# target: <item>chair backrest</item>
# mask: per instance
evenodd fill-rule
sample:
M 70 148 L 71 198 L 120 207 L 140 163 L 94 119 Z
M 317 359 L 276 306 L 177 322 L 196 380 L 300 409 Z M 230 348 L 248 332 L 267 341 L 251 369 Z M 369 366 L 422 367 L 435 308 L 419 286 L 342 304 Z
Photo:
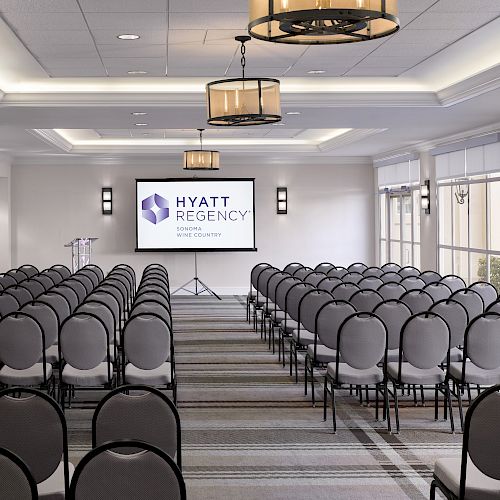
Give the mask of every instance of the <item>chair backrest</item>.
M 298 263 L 294 262 L 294 263 L 287 264 L 283 270 L 285 272 L 291 274 L 289 275 L 293 275 L 295 271 L 299 269 L 305 267 L 300 263 Z
M 393 272 L 397 273 L 401 268 L 402 267 L 398 264 L 390 262 L 391 263 L 387 263 L 381 266 L 381 268 L 384 272 L 385 273 L 389 272 Z
M 52 288 L 55 284 L 51 277 L 50 276 L 46 274 L 41 273 L 31 278 L 31 281 L 35 281 L 39 283 L 44 287 L 45 291 L 47 291 Z
M 324 273 L 315 271 L 310 273 L 305 277 L 304 281 L 307 283 L 311 284 L 316 287 L 317 287 L 320 282 L 327 277 Z
M 388 282 L 380 286 L 377 291 L 382 296 L 384 300 L 399 299 L 407 290 L 400 283 L 394 282 Z
M 130 265 L 124 264 L 117 264 L 112 270 L 112 271 L 116 271 L 125 272 L 132 278 L 132 282 L 135 286 L 136 280 L 136 274 L 134 270 Z M 163 269 L 168 281 L 168 273 L 167 271 L 164 267 Z
M 45 345 L 46 349 L 56 343 L 58 339 L 59 326 L 60 322 L 56 310 L 50 305 L 46 303 L 38 301 L 34 301 L 25 305 L 20 311 L 37 320 L 41 326 L 43 330 L 45 338 Z
M 451 290 L 453 292 L 454 292 L 461 289 L 466 288 L 466 284 L 464 280 L 460 277 L 456 275 L 445 275 L 441 280 L 441 282 L 446 284 Z
M 167 361 L 171 361 L 171 356 L 173 347 L 172 334 L 170 327 L 164 319 L 153 313 L 142 313 L 130 318 L 125 325 L 123 334 L 124 340 L 124 349 L 127 359 L 135 366 L 144 370 L 151 370 L 157 368 Z
M 498 416 L 500 412 L 500 386 L 496 385 L 485 390 L 475 399 L 467 411 L 464 428 L 459 498 L 463 499 L 467 498 L 466 491 L 468 463 L 469 459 L 481 473 L 495 480 L 500 480 L 500 473 L 498 465 L 498 449 L 500 449 L 500 428 L 498 424 Z
M 272 267 L 270 264 L 266 263 L 260 263 L 258 264 L 252 268 L 250 275 L 250 286 L 257 290 L 258 278 L 261 272 L 267 268 Z
M 500 314 L 494 313 L 483 313 L 472 320 L 469 324 L 465 333 L 464 348 L 464 355 L 472 361 L 475 365 L 484 370 L 495 370 L 500 368 Z
M 175 460 L 180 469 L 182 469 L 181 448 L 181 425 L 178 412 L 173 402 L 162 392 L 152 387 L 140 385 L 126 385 L 118 388 L 107 394 L 99 403 L 94 413 L 92 421 L 92 447 L 94 448 L 110 441 L 115 441 L 123 439 L 132 439 L 150 443 L 158 447 Z
M 78 280 L 72 277 L 64 281 L 64 286 L 66 286 L 72 289 L 76 294 L 78 299 L 78 303 L 81 303 L 85 298 L 87 294 L 87 290 L 85 286 Z
M 282 311 L 286 311 L 286 299 L 289 289 L 300 282 L 300 280 L 291 276 L 283 279 L 277 286 L 275 294 L 275 302 Z
M 316 316 L 316 324 L 315 331 L 318 337 L 319 342 L 329 348 L 333 349 L 337 349 L 338 332 L 340 327 L 345 319 L 356 312 L 355 308 L 348 302 L 340 300 L 333 300 L 323 305 L 319 310 Z
M 467 311 L 463 305 L 452 299 L 444 299 L 433 304 L 429 310 L 434 313 L 438 314 L 447 322 L 450 329 L 451 338 L 450 341 L 450 348 L 453 348 L 463 344 L 465 332 L 469 321 L 469 317 Z
M 84 286 L 85 290 L 85 296 L 89 294 L 94 288 L 98 284 L 96 275 L 91 272 L 85 273 L 80 271 L 73 275 L 72 280 L 80 282 Z
M 96 265 L 91 264 L 87 264 L 83 269 L 85 270 L 89 270 L 95 273 L 99 280 L 100 283 L 104 278 L 104 273 L 100 267 Z
M 368 266 L 362 263 L 357 262 L 348 266 L 348 268 L 347 268 L 349 272 L 353 272 L 362 273 L 366 270 Z
M 295 272 L 294 270 L 293 276 L 298 278 L 302 280 L 303 281 L 310 273 L 314 272 L 311 268 L 307 267 L 303 267 L 299 269 L 298 268 Z
M 284 279 L 291 276 L 281 271 L 279 271 L 271 276 L 267 284 L 267 289 L 265 294 L 271 302 L 275 303 L 276 295 L 276 290 L 279 283 Z
M 450 288 L 444 283 L 437 281 L 438 282 L 433 282 L 426 285 L 423 289 L 425 291 L 433 298 L 434 302 L 437 302 L 446 299 L 450 297 L 452 293 Z
M 104 323 L 109 334 L 110 339 L 116 340 L 115 336 L 116 334 L 116 321 L 113 312 L 109 306 L 105 303 L 98 300 L 87 300 L 79 305 L 75 311 L 75 313 L 88 313 L 92 315 L 96 316 L 101 319 Z
M 134 295 L 134 288 L 133 284 L 132 279 L 125 271 L 119 270 L 114 270 L 110 272 L 107 278 L 111 278 L 122 283 L 126 291 L 127 296 L 129 303 Z M 166 290 L 168 290 L 168 285 L 162 287 Z
M 94 500 L 98 498 L 105 499 L 135 500 L 139 499 L 162 500 L 186 500 L 186 488 L 181 472 L 171 457 L 160 449 L 146 442 L 128 440 L 124 441 L 106 443 L 94 449 L 84 456 L 76 468 L 70 485 L 69 500 Z M 137 453 L 127 454 L 118 452 L 124 449 L 137 449 Z
M 22 266 L 18 268 L 18 270 L 23 272 L 24 273 L 30 278 L 34 276 L 39 273 L 38 269 L 35 266 L 31 265 L 22 265 Z
M 300 314 L 299 310 L 301 301 L 303 296 L 310 291 L 316 289 L 311 285 L 303 282 L 299 282 L 290 288 L 289 289 L 285 299 L 285 310 L 288 315 L 295 321 L 300 322 Z
M 333 299 L 333 296 L 328 292 L 316 289 L 311 289 L 301 299 L 299 303 L 299 322 L 307 330 L 314 333 L 316 326 L 316 319 L 317 313 L 322 306 Z
M 406 276 L 408 277 L 404 277 L 400 284 L 406 288 L 406 290 L 419 290 L 423 289 L 426 285 L 424 281 L 417 276 Z
M 334 269 L 329 270 L 326 276 L 334 278 L 341 279 L 349 272 L 346 268 L 341 267 L 337 267 Z
M 7 272 L 8 275 L 15 279 L 16 283 L 20 283 L 25 280 L 28 279 L 28 275 L 24 272 L 20 270 L 16 269 L 12 269 L 8 271 Z
M 60 273 L 53 269 L 48 269 L 41 271 L 40 275 L 46 276 L 50 278 L 52 282 L 56 285 L 63 281 L 63 279 L 64 279 Z
M 499 297 L 496 288 L 491 284 L 487 282 L 476 282 L 468 287 L 478 293 L 483 298 L 484 305 L 486 309 L 489 305 L 498 300 Z
M 417 277 L 420 275 L 420 271 L 416 268 L 412 266 L 406 266 L 400 269 L 399 270 L 398 272 L 403 278 L 412 277 L 410 276 Z
M 480 294 L 472 289 L 464 288 L 465 289 L 458 290 L 451 295 L 450 298 L 462 304 L 466 308 L 469 317 L 469 321 L 476 317 L 484 312 L 484 303 L 482 298 Z
M 120 315 L 124 312 L 125 308 L 125 299 L 122 294 L 122 293 L 117 287 L 112 284 L 107 284 L 104 280 L 99 286 L 94 289 L 93 294 L 96 292 L 105 292 L 113 296 L 116 300 L 119 305 Z M 144 294 L 145 297 L 148 294 Z
M 85 312 L 86 313 L 75 313 L 66 318 L 62 324 L 60 330 L 60 336 L 59 341 L 62 358 L 71 366 L 80 370 L 89 370 L 96 367 L 105 360 L 109 366 L 110 360 L 110 348 L 109 346 L 111 335 L 108 331 L 104 322 L 97 316 L 93 314 Z M 108 379 L 111 380 L 111 375 L 108 369 Z
M 139 314 L 146 313 L 154 313 L 158 315 L 168 323 L 171 327 L 172 323 L 171 311 L 160 302 L 155 300 L 147 300 L 142 302 L 141 302 L 133 307 L 129 315 L 129 319 L 130 318 Z
M 427 284 L 439 282 L 442 278 L 442 276 L 438 273 L 434 271 L 425 271 L 421 273 L 419 277 Z
M 25 288 L 28 290 L 33 298 L 37 298 L 37 297 L 45 292 L 45 288 L 41 283 L 34 279 L 30 278 L 30 279 L 26 280 L 19 285 L 20 287 Z
M 3 273 L 4 274 L 0 274 L 0 289 L 5 289 L 9 287 L 17 284 L 17 282 L 15 278 L 7 274 Z
M 0 391 L 0 447 L 7 449 L 14 453 L 25 462 L 37 484 L 41 483 L 51 476 L 63 461 L 64 482 L 66 491 L 69 484 L 68 463 L 68 452 L 67 429 L 65 419 L 61 409 L 56 401 L 43 392 L 27 388 L 14 388 Z
M 363 289 L 357 291 L 350 297 L 349 302 L 354 306 L 357 311 L 364 312 L 371 312 L 375 308 L 377 304 L 383 302 L 383 298 L 377 291 L 370 289 Z
M 16 297 L 10 294 L 0 293 L 0 318 L 10 313 L 17 311 L 21 307 Z
M 88 278 L 92 283 L 93 286 L 92 289 L 98 285 L 100 281 L 99 275 L 92 269 L 88 268 L 84 268 L 80 269 L 76 275 L 75 273 L 75 277 L 78 276 L 84 276 Z
M 401 332 L 400 349 L 400 366 L 403 359 L 419 369 L 430 369 L 440 365 L 444 359 L 449 359 L 450 337 L 450 330 L 445 320 L 435 313 L 429 312 L 423 312 L 412 316 L 407 320 L 403 327 Z
M 133 305 L 134 308 L 141 303 L 147 301 L 154 300 L 159 302 L 163 304 L 166 308 L 170 310 L 171 308 L 169 299 L 165 295 L 165 294 L 159 291 L 142 291 L 137 293 Z
M 70 277 L 72 273 L 71 272 L 67 267 L 63 265 L 58 264 L 56 265 L 51 266 L 51 270 L 52 269 L 56 271 L 61 275 L 63 279 L 66 279 Z
M 337 301 L 338 300 L 348 301 L 356 291 L 360 290 L 359 286 L 353 283 L 342 283 L 334 288 L 331 293 Z
M 340 327 L 338 334 L 338 341 L 337 364 L 339 360 L 358 370 L 364 370 L 375 367 L 385 356 L 387 341 L 387 330 L 383 321 L 374 314 L 369 312 L 357 312 L 346 318 Z
M 362 279 L 363 281 L 363 276 L 361 273 L 352 271 L 354 272 L 349 272 L 342 277 L 342 282 L 347 283 L 358 284 Z
M 373 266 L 369 267 L 362 272 L 363 276 L 368 277 L 372 276 L 380 278 L 384 272 L 381 268 Z
M 340 284 L 342 284 L 342 280 L 338 278 L 328 277 L 326 277 L 318 283 L 317 288 L 323 290 L 330 292 L 332 292 L 333 289 Z
M 69 301 L 62 295 L 56 292 L 48 291 L 42 295 L 37 298 L 37 302 L 41 302 L 47 304 L 53 308 L 56 312 L 59 320 L 59 326 L 71 313 L 71 307 Z
M 420 313 L 426 311 L 428 311 L 434 302 L 432 298 L 428 293 L 423 290 L 409 290 L 400 297 L 400 300 L 407 304 L 413 313 L 414 314 Z
M 107 288 L 107 287 L 114 288 L 119 291 L 121 298 L 122 311 L 126 311 L 128 306 L 129 300 L 129 293 L 127 287 L 119 280 L 115 278 L 111 277 L 106 277 L 105 279 L 99 287 L 102 288 L 102 287 Z
M 138 288 L 136 293 L 139 293 L 139 291 L 145 291 L 149 290 L 160 291 L 167 297 L 169 296 L 169 287 L 167 283 L 160 278 L 147 278 L 142 280 Z
M 62 283 L 55 286 L 52 291 L 61 295 L 66 298 L 70 305 L 71 313 L 75 310 L 79 303 L 79 299 L 77 294 L 72 287 L 65 285 L 63 281 Z
M 15 454 L 4 448 L 0 448 L 0 497 L 4 500 L 38 500 L 38 492 L 36 483 L 29 469 L 22 459 Z
M 381 279 L 375 276 L 370 276 L 364 278 L 356 284 L 362 289 L 378 290 L 384 283 Z
M 14 285 L 9 287 L 2 292 L 3 294 L 7 294 L 11 295 L 16 298 L 20 305 L 22 306 L 27 303 L 35 299 L 29 290 L 19 285 Z
M 278 273 L 281 271 L 274 267 L 270 267 L 263 270 L 260 274 L 258 278 L 257 285 L 257 289 L 259 292 L 259 294 L 267 299 L 266 292 L 267 294 L 267 288 L 268 282 L 274 274 Z
M 398 273 L 393 271 L 388 271 L 381 275 L 380 278 L 384 283 L 394 282 L 399 283 L 403 280 L 402 276 Z
M 330 263 L 325 262 L 317 265 L 314 270 L 317 272 L 320 272 L 326 274 L 332 269 L 336 268 L 335 267 L 334 265 Z
M 373 313 L 377 315 L 385 323 L 388 333 L 387 348 L 390 350 L 399 348 L 401 332 L 402 328 L 405 323 L 412 315 L 410 308 L 405 303 L 395 299 L 390 299 L 379 304 L 374 308 Z
M 490 304 L 486 310 L 486 312 L 495 312 L 500 313 L 500 299 Z M 0 301 L 1 299 L 1 294 L 0 296 Z
M 14 369 L 21 370 L 25 370 L 33 366 L 44 356 L 45 344 L 43 328 L 38 321 L 25 313 L 21 312 L 15 312 L 7 315 L 0 319 L 0 362 Z M 45 363 L 43 366 L 45 373 Z

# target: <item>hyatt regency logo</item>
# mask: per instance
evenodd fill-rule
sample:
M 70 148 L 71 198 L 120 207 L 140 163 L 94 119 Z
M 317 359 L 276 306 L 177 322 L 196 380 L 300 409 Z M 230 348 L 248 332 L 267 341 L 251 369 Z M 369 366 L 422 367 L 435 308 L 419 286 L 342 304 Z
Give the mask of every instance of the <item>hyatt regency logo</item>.
M 169 204 L 168 200 L 157 194 L 155 194 L 147 198 L 142 201 L 142 217 L 147 220 L 154 224 L 158 224 L 169 217 Z

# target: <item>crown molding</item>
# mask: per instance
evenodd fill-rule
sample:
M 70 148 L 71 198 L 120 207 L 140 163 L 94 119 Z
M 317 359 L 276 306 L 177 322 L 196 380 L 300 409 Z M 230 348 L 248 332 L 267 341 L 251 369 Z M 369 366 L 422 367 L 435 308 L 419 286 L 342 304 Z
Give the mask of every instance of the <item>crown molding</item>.
M 72 144 L 66 140 L 59 134 L 55 130 L 45 129 L 27 129 L 27 133 L 28 132 L 39 139 L 52 146 L 54 146 L 66 152 L 70 152 L 74 149 Z
M 329 152 L 338 148 L 342 146 L 348 145 L 361 140 L 370 136 L 386 131 L 388 129 L 354 129 L 339 136 L 331 139 L 322 143 L 317 146 L 318 150 L 322 152 Z

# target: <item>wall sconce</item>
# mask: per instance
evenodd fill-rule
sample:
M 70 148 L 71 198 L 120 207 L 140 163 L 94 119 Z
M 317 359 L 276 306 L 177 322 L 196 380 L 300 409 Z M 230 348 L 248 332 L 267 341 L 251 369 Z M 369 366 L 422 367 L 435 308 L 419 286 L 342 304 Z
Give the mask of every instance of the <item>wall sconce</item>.
M 423 184 L 420 187 L 421 205 L 422 209 L 426 214 L 430 214 L 430 180 L 425 180 Z
M 277 190 L 277 214 L 287 214 L 287 188 L 285 187 L 278 187 Z
M 106 188 L 102 188 L 102 214 L 105 215 L 111 215 L 112 213 L 112 188 L 108 187 L 104 187 Z

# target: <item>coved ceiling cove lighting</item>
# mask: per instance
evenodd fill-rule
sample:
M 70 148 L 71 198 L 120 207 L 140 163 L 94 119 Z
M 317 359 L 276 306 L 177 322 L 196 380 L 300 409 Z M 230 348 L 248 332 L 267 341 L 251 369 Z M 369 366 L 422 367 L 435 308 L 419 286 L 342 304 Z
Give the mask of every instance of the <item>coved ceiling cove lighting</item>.
M 216 81 L 207 84 L 208 124 L 222 126 L 245 126 L 278 123 L 281 119 L 280 86 L 279 80 L 268 78 L 245 78 L 245 71 L 246 60 L 245 55 L 246 50 L 245 43 L 251 39 L 249 36 L 236 36 L 236 40 L 241 43 L 241 55 L 242 77 Z
M 218 151 L 206 150 L 203 149 L 202 136 L 204 129 L 198 129 L 200 140 L 200 150 L 188 150 L 184 152 L 184 170 L 218 170 L 220 165 L 220 154 Z
M 400 24 L 398 17 L 397 0 L 250 0 L 249 7 L 249 23 L 248 28 L 251 36 L 261 40 L 280 43 L 299 44 L 335 44 L 357 42 L 375 39 L 391 35 L 399 30 Z

